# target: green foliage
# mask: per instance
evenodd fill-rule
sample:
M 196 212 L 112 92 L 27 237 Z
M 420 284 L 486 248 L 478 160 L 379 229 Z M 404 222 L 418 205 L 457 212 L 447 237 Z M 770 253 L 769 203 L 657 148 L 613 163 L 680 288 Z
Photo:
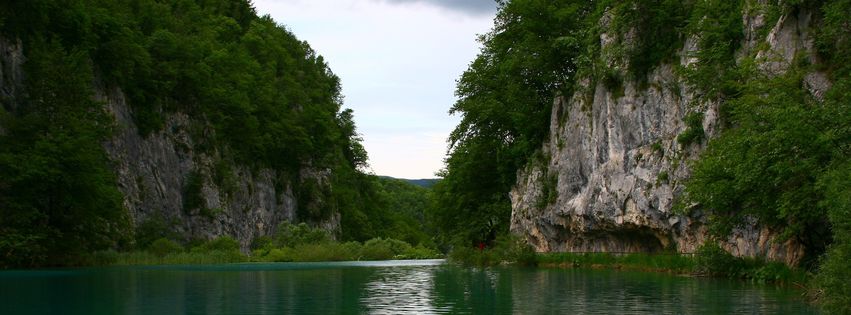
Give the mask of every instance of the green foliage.
M 698 273 L 733 278 L 748 279 L 756 282 L 765 283 L 795 283 L 800 284 L 805 283 L 808 279 L 808 275 L 801 271 L 791 269 L 783 263 L 777 262 L 766 262 L 759 259 L 734 257 L 723 249 L 717 243 L 711 242 L 707 242 L 699 248 L 695 255 L 695 267 L 694 271 Z
M 633 43 L 620 43 L 627 47 L 623 53 L 627 58 L 628 66 L 633 80 L 640 82 L 646 81 L 647 74 L 660 63 L 671 60 L 681 45 L 683 38 L 683 30 L 686 26 L 691 12 L 691 1 L 669 0 L 654 0 L 650 1 L 629 0 L 625 1 L 609 1 L 611 6 L 610 11 L 614 17 L 610 29 L 621 36 L 632 33 L 637 37 L 632 39 Z
M 616 70 L 608 67 L 603 71 L 602 82 L 608 91 L 612 91 L 612 98 L 617 99 L 624 96 L 625 90 L 624 84 L 624 80 L 621 74 Z
M 742 22 L 742 0 L 707 0 L 709 1 L 695 1 L 686 31 L 687 35 L 695 35 L 698 39 L 698 48 L 691 57 L 695 57 L 697 61 L 687 66 L 684 73 L 689 83 L 703 91 L 705 96 L 713 99 L 737 94 L 736 59 L 734 55 L 739 46 L 744 34 Z
M 669 179 L 669 175 L 667 171 L 662 171 L 658 173 L 656 181 L 656 185 L 659 185 L 663 183 L 667 183 Z
M 661 141 L 656 141 L 658 142 L 653 143 L 651 147 L 652 150 L 656 153 L 663 153 L 663 149 L 662 146 Z
M 401 180 L 353 173 L 336 173 L 335 177 L 338 184 L 334 184 L 334 197 L 338 206 L 341 210 L 341 221 L 342 231 L 340 239 L 348 241 L 358 241 L 363 242 L 376 237 L 401 239 L 411 244 L 422 244 L 427 247 L 434 247 L 431 221 L 427 213 L 432 204 L 431 190 L 411 184 Z
M 849 117 L 841 108 L 848 105 L 817 104 L 805 89 L 801 88 L 803 71 L 792 69 L 787 74 L 773 78 L 762 78 L 755 72 L 751 74 L 753 80 L 741 86 L 741 95 L 726 102 L 723 109 L 731 127 L 707 145 L 707 149 L 693 165 L 693 175 L 686 185 L 689 200 L 696 201 L 713 214 L 715 229 L 719 235 L 725 235 L 733 227 L 744 222 L 746 217 L 754 217 L 763 223 L 783 228 L 786 237 L 793 237 L 811 249 L 810 258 L 817 257 L 829 240 L 825 222 L 826 208 L 819 206 L 819 201 L 824 199 L 823 193 L 815 185 L 831 161 L 842 158 L 841 148 L 849 146 L 847 130 L 827 122 Z
M 848 17 L 851 12 L 851 1 L 847 0 L 835 0 L 833 1 L 824 1 L 820 12 L 823 17 L 823 27 L 816 29 L 816 43 L 819 55 L 825 59 L 825 63 L 835 78 L 847 78 L 851 73 L 851 65 L 848 64 L 846 58 L 851 50 L 851 30 L 848 26 Z
M 526 242 L 519 238 L 510 235 L 506 236 L 498 237 L 493 247 L 483 249 L 457 244 L 449 254 L 450 261 L 464 265 L 479 266 L 488 266 L 504 264 L 511 264 L 525 266 L 533 266 L 538 263 L 536 254 L 532 248 Z
M 307 225 L 308 224 L 302 223 L 295 225 L 286 222 L 280 224 L 276 233 L 272 239 L 272 244 L 279 247 L 292 247 L 304 244 L 318 244 L 330 242 L 331 238 L 328 232 L 319 228 L 312 228 Z
M 203 212 L 205 210 L 206 206 L 202 195 L 203 179 L 202 175 L 197 171 L 193 170 L 187 175 L 182 194 L 183 200 L 183 212 L 190 215 L 193 210 L 199 209 Z
M 361 214 L 363 222 L 373 220 L 374 213 L 367 211 L 371 186 L 361 184 L 369 180 L 359 171 L 366 166 L 367 156 L 356 130 L 351 109 L 342 111 L 339 78 L 330 71 L 322 56 L 268 16 L 258 17 L 249 0 L 177 0 L 173 1 L 145 0 L 120 1 L 112 0 L 34 0 L 0 2 L 0 33 L 6 40 L 22 40 L 25 58 L 25 101 L 8 108 L 4 103 L 0 124 L 7 133 L 0 135 L 0 233 L 3 253 L 1 265 L 34 265 L 63 260 L 53 256 L 74 255 L 122 245 L 131 237 L 127 215 L 101 145 L 110 135 L 112 123 L 99 104 L 92 101 L 94 81 L 103 92 L 122 91 L 141 135 L 146 136 L 162 131 L 168 114 L 179 112 L 194 118 L 190 128 L 195 151 L 207 151 L 218 159 L 212 169 L 199 169 L 188 176 L 183 189 L 184 211 L 214 217 L 222 210 L 205 208 L 200 193 L 203 182 L 201 172 L 205 172 L 228 197 L 236 188 L 232 163 L 274 169 L 282 177 L 295 177 L 305 165 L 335 173 L 334 194 L 328 193 L 326 187 L 315 187 L 322 194 L 307 194 L 298 201 L 300 205 L 318 205 L 298 218 L 305 221 L 323 219 L 338 209 L 348 224 Z M 359 237 L 366 239 L 375 235 L 370 228 Z M 145 236 L 140 242 L 142 247 L 156 239 Z
M 135 234 L 136 248 L 146 248 L 155 241 L 162 238 L 169 239 L 178 239 L 179 235 L 173 230 L 174 221 L 168 220 L 161 216 L 152 216 L 138 225 L 135 230 Z
M 392 239 L 375 238 L 367 241 L 363 245 L 362 254 L 369 259 L 382 260 L 390 259 L 399 254 L 411 250 L 411 246 L 404 242 Z
M 169 254 L 182 252 L 184 250 L 181 245 L 171 240 L 165 238 L 161 238 L 156 240 L 147 246 L 146 250 L 151 253 L 159 257 L 163 257 Z
M 826 197 L 823 201 L 823 206 L 828 209 L 828 215 L 833 232 L 833 241 L 822 260 L 815 283 L 818 293 L 817 300 L 829 313 L 842 314 L 851 313 L 851 283 L 847 280 L 851 278 L 851 270 L 848 263 L 851 259 L 851 184 L 848 179 L 851 178 L 851 164 L 847 161 L 842 165 L 838 166 L 824 176 L 819 183 L 819 188 L 825 192 Z
M 232 165 L 234 164 L 229 161 L 223 160 L 218 160 L 215 164 L 213 170 L 213 179 L 218 187 L 229 197 L 233 195 L 237 188 L 237 182 L 238 180 L 234 172 Z
M 234 252 L 238 253 L 240 248 L 240 244 L 236 240 L 229 236 L 223 236 L 207 241 L 202 244 L 191 249 L 192 252 L 206 252 L 213 251 L 230 252 Z
M 342 243 L 331 240 L 326 231 L 316 228 L 311 228 L 303 224 L 295 226 L 283 223 L 277 233 L 268 241 L 254 249 L 252 253 L 252 260 L 257 261 L 278 262 L 301 261 L 329 261 L 407 259 L 419 259 L 438 258 L 442 256 L 436 251 L 420 244 L 415 247 L 406 242 L 390 238 L 374 238 L 362 243 L 354 241 Z
M 238 252 L 211 251 L 207 252 L 200 252 L 196 251 L 190 252 L 178 252 L 165 255 L 161 257 L 146 251 L 134 251 L 130 252 L 117 253 L 113 256 L 108 252 L 105 254 L 100 252 L 94 256 L 106 257 L 106 260 L 101 259 L 95 261 L 108 265 L 185 265 L 238 263 L 247 261 L 248 258 Z
M 381 215 L 385 219 L 382 225 L 377 226 L 379 233 L 375 236 L 394 238 L 401 240 L 413 245 L 420 244 L 429 247 L 434 247 L 431 222 L 427 215 L 428 210 L 432 205 L 431 189 L 418 186 L 405 181 L 391 178 L 376 178 L 376 197 L 381 201 L 380 205 L 385 209 Z
M 694 112 L 685 116 L 684 120 L 686 125 L 687 129 L 677 136 L 677 142 L 683 146 L 687 146 L 691 144 L 698 143 L 704 139 L 705 135 L 703 127 L 703 122 L 704 114 L 699 112 Z
M 129 244 L 129 219 L 122 205 L 122 199 L 101 144 L 110 134 L 112 125 L 100 104 L 92 100 L 92 74 L 85 54 L 77 50 L 67 50 L 59 41 L 38 38 L 29 42 L 28 60 L 25 65 L 27 96 L 12 115 L 2 115 L 0 123 L 5 131 L 0 137 L 0 250 L 0 267 L 42 265 L 70 261 L 70 257 L 91 251 Z
M 549 171 L 545 169 L 546 170 L 543 174 L 541 180 L 542 187 L 541 190 L 542 192 L 538 199 L 536 203 L 536 208 L 542 209 L 549 205 L 554 203 L 557 199 L 558 195 L 558 179 L 557 174 L 553 173 L 549 173 Z
M 695 32 L 706 30 L 727 29 L 728 24 L 741 26 L 738 2 L 703 1 L 698 5 L 690 1 L 657 0 L 651 1 L 579 1 L 518 0 L 502 2 L 492 31 L 481 37 L 484 49 L 459 80 L 456 91 L 459 99 L 450 112 L 462 115 L 462 119 L 449 138 L 450 148 L 442 183 L 435 187 L 435 206 L 433 214 L 441 243 L 448 243 L 456 236 L 469 241 L 491 240 L 498 234 L 507 233 L 510 210 L 508 192 L 515 183 L 518 170 L 525 166 L 547 137 L 553 96 L 572 94 L 578 78 L 591 78 L 592 88 L 598 82 L 609 88 L 615 98 L 623 96 L 626 80 L 643 81 L 654 66 L 673 58 L 688 30 Z M 700 39 L 708 46 L 716 37 L 728 40 L 727 49 L 732 53 L 739 37 L 725 35 Z M 605 53 L 600 45 L 600 34 L 605 32 L 620 41 L 608 47 Z M 621 70 L 617 59 L 614 65 L 601 59 L 601 54 L 623 58 L 629 68 Z M 704 72 L 721 59 L 708 60 L 696 68 Z M 709 12 L 708 20 L 700 19 Z M 736 21 L 728 19 L 735 14 Z M 635 35 L 625 39 L 626 34 Z
M 547 135 L 552 99 L 559 90 L 566 96 L 571 90 L 583 38 L 582 21 L 587 5 L 585 1 L 520 0 L 501 2 L 493 30 L 480 38 L 484 48 L 458 81 L 456 92 L 459 99 L 449 112 L 461 115 L 461 121 L 450 136 L 450 154 L 446 161 L 443 181 L 434 187 L 436 203 L 433 213 L 440 238 L 445 243 L 458 236 L 468 241 L 493 239 L 496 234 L 507 232 L 510 207 L 507 192 L 514 183 L 517 171 L 543 142 Z
M 699 272 L 714 275 L 719 275 L 726 274 L 731 271 L 736 267 L 736 258 L 715 243 L 707 242 L 699 248 L 695 254 L 696 256 L 696 271 Z
M 539 264 L 573 268 L 607 268 L 629 270 L 682 273 L 692 273 L 695 269 L 695 260 L 691 257 L 675 253 L 660 253 L 656 254 L 644 253 L 612 254 L 613 253 L 548 253 L 544 254 L 539 254 L 538 259 Z

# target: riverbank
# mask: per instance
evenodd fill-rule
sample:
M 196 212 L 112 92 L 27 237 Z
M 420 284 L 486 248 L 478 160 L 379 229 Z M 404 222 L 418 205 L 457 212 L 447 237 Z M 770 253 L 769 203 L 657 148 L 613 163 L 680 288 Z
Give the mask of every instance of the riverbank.
M 442 254 L 436 250 L 422 244 L 412 245 L 404 241 L 391 238 L 373 238 L 362 243 L 356 241 L 340 242 L 334 239 L 327 231 L 302 224 L 294 225 L 286 223 L 281 225 L 274 235 L 258 237 L 250 246 L 250 250 L 246 253 L 235 239 L 225 235 L 211 240 L 180 243 L 168 238 L 160 238 L 148 243 L 137 244 L 136 250 L 123 251 L 109 250 L 96 252 L 84 257 L 80 257 L 66 264 L 75 266 L 144 265 L 215 264 L 253 262 L 307 262 L 383 260 L 426 259 L 444 258 Z
M 420 259 L 430 259 L 443 258 L 443 254 L 420 245 L 414 246 L 400 240 L 376 238 L 363 243 L 357 242 L 349 242 L 341 243 L 332 241 L 298 244 L 291 246 L 276 246 L 270 243 L 254 250 L 248 255 L 242 253 L 237 242 L 230 238 L 222 237 L 197 245 L 187 250 L 177 243 L 169 240 L 158 240 L 145 250 L 122 252 L 112 250 L 96 252 L 80 261 L 79 265 L 97 266 L 122 265 L 151 265 L 214 264 L 256 262 L 305 262 Z
M 782 263 L 752 258 L 734 257 L 716 245 L 708 243 L 692 254 L 668 252 L 656 253 L 534 253 L 531 249 L 519 242 L 511 240 L 500 240 L 494 247 L 480 250 L 471 248 L 457 248 L 449 254 L 449 260 L 462 265 L 485 266 L 502 265 L 507 264 L 546 267 L 571 268 L 606 269 L 669 273 L 683 275 L 721 277 L 740 279 L 762 283 L 772 283 L 795 286 L 805 288 L 811 280 L 812 274 L 805 270 L 789 267 Z

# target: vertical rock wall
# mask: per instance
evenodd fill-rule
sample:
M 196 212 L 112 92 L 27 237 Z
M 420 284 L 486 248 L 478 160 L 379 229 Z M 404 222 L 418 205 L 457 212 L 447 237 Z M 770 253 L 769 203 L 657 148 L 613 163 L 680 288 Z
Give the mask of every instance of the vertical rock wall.
M 256 237 L 273 233 L 280 222 L 297 220 L 298 198 L 294 188 L 300 182 L 309 181 L 330 187 L 330 171 L 306 167 L 298 174 L 284 174 L 271 169 L 254 169 L 222 159 L 221 151 L 227 148 L 213 147 L 199 150 L 198 142 L 208 138 L 213 131 L 203 117 L 190 117 L 183 113 L 165 113 L 165 128 L 146 137 L 140 135 L 132 117 L 132 111 L 120 89 L 108 88 L 96 83 L 94 95 L 115 118 L 116 128 L 113 138 L 103 144 L 113 163 L 119 190 L 124 194 L 124 204 L 137 227 L 150 220 L 160 221 L 186 240 L 195 239 L 208 239 L 225 235 L 234 236 L 245 250 Z M 24 73 L 23 65 L 26 60 L 21 42 L 0 37 L 0 114 L 6 112 L 13 113 L 24 97 Z M 340 227 L 340 214 L 335 209 L 325 221 L 311 223 L 338 234 Z M 190 192 L 189 181 L 194 175 L 197 188 Z M 227 178 L 227 185 L 223 185 L 221 178 Z M 194 198 L 194 203 L 187 202 L 186 198 Z
M 544 159 L 533 162 L 518 174 L 518 181 L 511 193 L 512 206 L 511 231 L 524 237 L 539 252 L 577 251 L 610 252 L 640 252 L 670 250 L 692 252 L 708 238 L 706 218 L 698 208 L 689 216 L 674 214 L 671 208 L 683 191 L 683 181 L 691 174 L 687 162 L 697 158 L 703 149 L 703 144 L 680 145 L 675 138 L 686 130 L 685 116 L 693 112 L 704 113 L 702 125 L 709 138 L 718 134 L 718 103 L 697 100 L 699 94 L 674 72 L 676 65 L 663 64 L 650 73 L 646 85 L 627 81 L 619 92 L 600 84 L 592 85 L 589 80 L 582 81 L 575 95 L 557 98 L 553 106 L 549 141 L 542 149 Z M 812 16 L 804 11 L 793 15 L 782 16 L 766 38 L 758 38 L 756 31 L 766 19 L 760 15 L 742 17 L 747 35 L 738 56 L 748 55 L 762 43 L 769 47 L 758 52 L 757 57 L 766 73 L 781 74 L 797 54 L 804 53 L 814 59 L 811 31 Z M 733 232 L 722 246 L 736 256 L 756 256 L 796 264 L 804 255 L 804 247 L 792 241 L 777 242 L 779 232 L 759 225 L 752 219 Z M 807 88 L 819 99 L 830 86 L 823 74 L 813 73 L 807 76 Z M 688 52 L 696 49 L 696 40 L 690 37 L 681 50 L 679 63 L 684 66 L 695 61 Z M 613 36 L 601 34 L 602 47 L 611 44 Z

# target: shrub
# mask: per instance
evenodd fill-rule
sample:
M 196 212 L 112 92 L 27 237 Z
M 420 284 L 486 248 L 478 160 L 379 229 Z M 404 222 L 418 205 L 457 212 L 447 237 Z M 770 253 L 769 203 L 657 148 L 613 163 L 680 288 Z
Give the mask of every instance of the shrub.
M 465 265 L 471 265 L 484 266 L 500 264 L 511 264 L 527 266 L 532 266 L 537 264 L 537 256 L 533 249 L 520 238 L 510 235 L 497 237 L 496 245 L 492 248 L 482 250 L 466 246 L 456 246 L 450 253 L 449 260 Z
M 266 249 L 270 248 L 273 244 L 274 240 L 272 237 L 264 235 L 256 238 L 253 240 L 250 246 L 251 249 L 254 250 L 262 249 Z
M 240 244 L 236 240 L 229 236 L 222 236 L 215 239 L 206 242 L 198 246 L 192 248 L 192 252 L 207 252 L 211 251 L 234 252 L 239 252 Z
M 397 255 L 397 259 L 432 259 L 441 257 L 441 254 L 435 250 L 424 246 L 420 244 L 415 247 L 413 247 L 399 255 Z
M 119 257 L 119 253 L 112 249 L 107 250 L 97 251 L 92 254 L 92 256 L 85 263 L 86 265 L 101 266 L 112 265 L 117 262 Z
M 393 244 L 388 240 L 380 238 L 374 238 L 365 242 L 361 254 L 363 259 L 370 260 L 385 260 L 393 258 L 397 253 L 394 251 Z
M 163 257 L 169 254 L 181 252 L 184 250 L 181 245 L 173 241 L 166 238 L 160 238 L 151 243 L 147 248 L 147 251 L 153 254 L 158 257 Z
M 703 121 L 704 115 L 703 113 L 695 112 L 687 115 L 684 119 L 687 129 L 677 136 L 677 140 L 681 145 L 686 146 L 694 143 L 698 143 L 704 139 L 705 133 L 702 125 Z
M 736 262 L 736 258 L 722 248 L 717 243 L 711 242 L 706 242 L 696 252 L 696 271 L 702 273 L 714 275 L 726 275 L 733 269 Z
M 278 247 L 293 247 L 302 244 L 314 244 L 323 243 L 331 241 L 331 238 L 328 232 L 319 228 L 313 228 L 304 223 L 299 223 L 298 225 L 294 225 L 288 222 L 284 222 L 279 226 L 274 238 L 274 245 Z
M 167 219 L 161 215 L 153 215 L 146 220 L 140 223 L 136 228 L 135 232 L 136 248 L 142 249 L 146 248 L 155 241 L 161 238 L 172 239 L 176 239 L 180 236 L 171 228 L 174 224 L 173 219 Z
M 185 214 L 190 214 L 192 210 L 205 207 L 205 202 L 202 194 L 203 182 L 203 178 L 200 172 L 193 170 L 187 175 L 182 194 L 183 200 L 183 210 Z M 202 212 L 207 210 L 202 208 Z

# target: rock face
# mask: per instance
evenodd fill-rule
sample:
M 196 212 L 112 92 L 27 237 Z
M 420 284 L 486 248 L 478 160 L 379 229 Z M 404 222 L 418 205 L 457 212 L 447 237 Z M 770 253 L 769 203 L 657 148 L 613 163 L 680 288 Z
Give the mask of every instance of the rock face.
M 199 126 L 183 113 L 168 114 L 164 130 L 144 138 L 140 136 L 131 116 L 130 108 L 120 90 L 113 89 L 106 92 L 99 89 L 97 96 L 114 116 L 118 129 L 113 138 L 105 144 L 106 150 L 114 162 L 119 188 L 124 195 L 125 205 L 134 221 L 139 224 L 151 219 L 174 223 L 173 228 L 186 238 L 201 238 L 206 239 L 224 235 L 234 236 L 246 248 L 255 237 L 272 233 L 279 222 L 295 220 L 296 201 L 289 183 L 285 183 L 285 188 L 277 192 L 275 182 L 278 176 L 274 171 L 265 169 L 253 173 L 245 167 L 234 167 L 227 176 L 237 179 L 228 192 L 213 181 L 215 164 L 219 162 L 214 154 L 194 152 L 195 144 L 189 130 Z M 187 191 L 191 176 L 200 177 L 194 181 L 201 186 L 195 191 Z M 200 202 L 194 205 L 187 204 L 186 198 L 197 198 Z
M 518 181 L 511 193 L 512 206 L 511 231 L 522 236 L 539 252 L 579 251 L 602 252 L 640 252 L 670 250 L 686 253 L 694 252 L 708 237 L 705 216 L 697 209 L 689 216 L 675 214 L 671 209 L 683 191 L 683 180 L 689 177 L 688 161 L 698 158 L 704 144 L 681 145 L 675 139 L 688 128 L 683 121 L 689 113 L 703 112 L 702 126 L 708 138 L 718 134 L 718 103 L 698 100 L 699 94 L 674 73 L 675 65 L 664 64 L 650 73 L 646 85 L 626 81 L 621 91 L 615 91 L 600 83 L 592 86 L 587 79 L 573 96 L 556 98 L 552 112 L 549 142 L 542 148 L 544 160 L 531 163 L 518 173 Z M 797 53 L 805 52 L 812 56 L 812 39 L 808 36 L 811 20 L 808 12 L 800 12 L 796 16 L 782 16 L 766 38 L 756 38 L 755 32 L 766 19 L 760 15 L 743 17 L 747 34 L 742 50 L 752 49 L 764 41 L 768 47 L 757 55 L 766 73 L 783 73 Z M 800 262 L 805 249 L 794 241 L 776 242 L 779 232 L 750 221 L 736 229 L 721 245 L 734 255 L 763 257 L 792 264 Z M 830 85 L 823 74 L 813 73 L 807 77 L 807 86 L 818 99 Z M 695 60 L 687 52 L 696 49 L 695 39 L 687 39 L 681 52 L 680 65 L 687 65 Z M 603 34 L 600 41 L 603 47 L 610 44 L 612 36 Z
M 17 100 L 20 96 L 20 84 L 23 80 L 22 66 L 25 61 L 23 54 L 22 44 L 18 41 L 10 41 L 4 38 L 0 37 L 0 98 L 3 102 L 2 104 L 3 110 L 11 111 L 14 110 Z
M 208 239 L 228 234 L 237 239 L 245 251 L 256 237 L 272 234 L 281 222 L 296 221 L 299 204 L 296 187 L 301 182 L 309 181 L 330 190 L 330 171 L 305 167 L 297 174 L 286 174 L 270 169 L 254 169 L 222 159 L 221 148 L 215 147 L 199 150 L 199 142 L 208 138 L 213 128 L 201 117 L 190 117 L 183 113 L 165 113 L 165 128 L 145 137 L 140 135 L 132 117 L 132 111 L 120 89 L 104 87 L 96 83 L 94 95 L 114 117 L 117 128 L 112 138 L 102 145 L 113 163 L 119 190 L 124 194 L 124 204 L 136 226 L 154 220 L 160 222 L 184 239 Z M 23 65 L 26 60 L 21 42 L 0 38 L 0 96 L 3 111 L 13 112 L 23 96 Z M 335 235 L 340 231 L 340 214 L 334 209 L 326 220 L 310 223 L 330 231 Z

